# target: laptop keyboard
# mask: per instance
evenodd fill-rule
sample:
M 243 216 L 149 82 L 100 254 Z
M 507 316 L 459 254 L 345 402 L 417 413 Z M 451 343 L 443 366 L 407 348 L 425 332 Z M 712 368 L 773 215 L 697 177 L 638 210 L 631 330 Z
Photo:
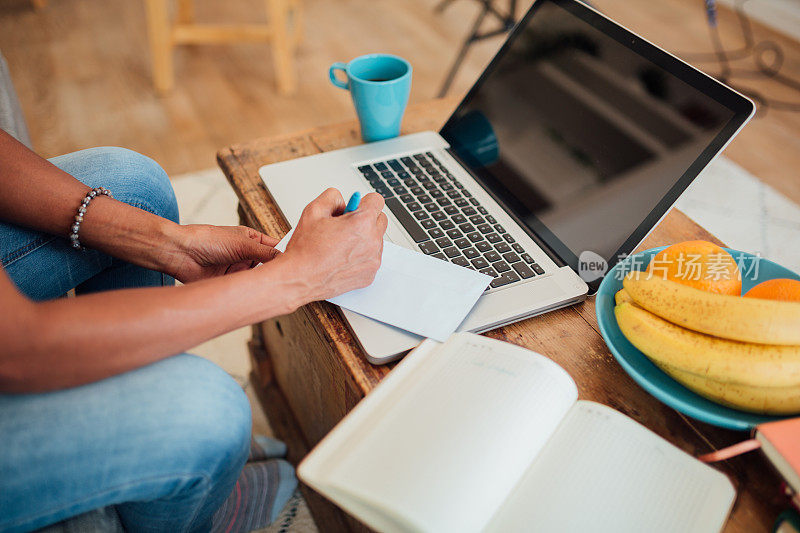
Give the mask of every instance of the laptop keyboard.
M 492 276 L 494 280 L 487 289 L 500 287 L 544 274 L 543 270 L 523 248 L 431 152 L 427 152 L 357 167 L 373 189 L 384 197 L 387 206 L 412 238 L 423 253 Z

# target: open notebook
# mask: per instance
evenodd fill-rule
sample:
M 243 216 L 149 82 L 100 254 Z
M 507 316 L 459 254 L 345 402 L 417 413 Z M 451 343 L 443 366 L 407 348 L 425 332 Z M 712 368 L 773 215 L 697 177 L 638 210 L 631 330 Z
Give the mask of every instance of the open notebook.
M 510 344 L 467 333 L 457 333 L 443 344 L 428 340 L 407 356 L 301 463 L 298 472 L 302 480 L 369 526 L 381 531 L 605 531 L 692 532 L 721 530 L 736 493 L 726 476 L 701 463 L 626 416 L 600 404 L 577 400 L 577 387 L 565 371 L 546 357 Z

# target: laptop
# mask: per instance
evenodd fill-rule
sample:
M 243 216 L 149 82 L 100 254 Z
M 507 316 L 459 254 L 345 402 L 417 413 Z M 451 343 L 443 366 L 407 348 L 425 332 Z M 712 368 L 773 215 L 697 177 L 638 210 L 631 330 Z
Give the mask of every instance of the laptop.
M 510 34 L 508 39 L 439 132 L 424 132 L 264 166 L 258 171 L 276 204 L 292 227 L 298 222 L 303 208 L 326 188 L 337 187 L 346 199 L 353 191 L 375 191 L 384 196 L 389 224 L 385 238 L 394 243 L 490 275 L 495 278 L 458 330 L 481 332 L 581 301 L 597 290 L 603 274 L 637 246 L 666 213 L 691 182 L 727 144 L 755 112 L 751 101 L 576 0 L 537 0 Z M 371 362 L 381 364 L 398 358 L 421 341 L 420 337 L 343 309 L 344 315 Z

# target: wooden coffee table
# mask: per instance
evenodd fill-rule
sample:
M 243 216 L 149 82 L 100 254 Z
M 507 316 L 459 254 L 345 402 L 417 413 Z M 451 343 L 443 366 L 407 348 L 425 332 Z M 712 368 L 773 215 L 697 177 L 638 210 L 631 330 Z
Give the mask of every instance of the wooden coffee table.
M 291 462 L 296 463 L 391 370 L 391 366 L 372 366 L 366 359 L 336 306 L 318 301 L 287 315 L 254 326 L 250 346 L 254 367 L 252 379 L 277 436 L 288 442 Z M 613 358 L 598 331 L 593 297 L 586 302 L 493 330 L 486 335 L 541 352 L 563 367 L 577 383 L 580 398 L 606 404 L 638 421 L 693 456 L 718 449 L 747 438 L 747 434 L 726 430 L 689 419 L 653 398 L 629 378 Z M 218 152 L 218 161 L 239 198 L 239 213 L 243 223 L 275 237 L 283 236 L 289 228 L 257 173 L 262 165 L 361 144 L 356 121 L 321 127 L 295 134 L 262 139 L 226 148 Z M 756 532 L 769 530 L 780 511 L 790 506 L 788 498 L 782 493 L 780 479 L 759 452 L 719 463 L 718 467 L 734 481 L 738 495 L 726 531 Z M 695 238 L 720 242 L 679 211 L 673 210 L 643 243 L 643 249 Z M 445 98 L 409 107 L 404 122 L 404 133 L 439 129 L 458 101 Z M 326 532 L 364 529 L 360 524 L 307 487 L 302 488 L 317 523 Z

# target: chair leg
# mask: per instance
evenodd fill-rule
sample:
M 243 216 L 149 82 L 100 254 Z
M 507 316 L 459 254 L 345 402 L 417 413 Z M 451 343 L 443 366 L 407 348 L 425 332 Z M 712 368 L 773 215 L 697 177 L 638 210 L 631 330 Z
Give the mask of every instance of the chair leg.
M 184 24 L 189 24 L 193 23 L 195 19 L 194 12 L 193 0 L 178 0 L 177 11 L 177 19 L 179 23 Z
M 292 42 L 293 52 L 300 44 L 304 37 L 305 25 L 303 0 L 292 0 L 291 4 Z
M 168 10 L 167 0 L 145 0 L 146 12 L 153 67 L 153 81 L 156 90 L 159 94 L 163 94 L 171 90 L 174 84 L 173 56 L 173 42 Z
M 448 73 L 442 87 L 436 97 L 443 98 L 449 90 L 471 46 L 475 41 L 479 33 L 480 27 L 489 12 L 486 3 L 473 24 L 470 34 L 467 36 L 460 49 L 455 60 Z
M 292 39 L 289 34 L 289 0 L 267 0 L 267 7 L 269 12 L 272 40 L 272 50 L 278 90 L 281 94 L 288 95 L 293 93 L 296 89 L 296 79 L 292 61 L 293 52 Z

